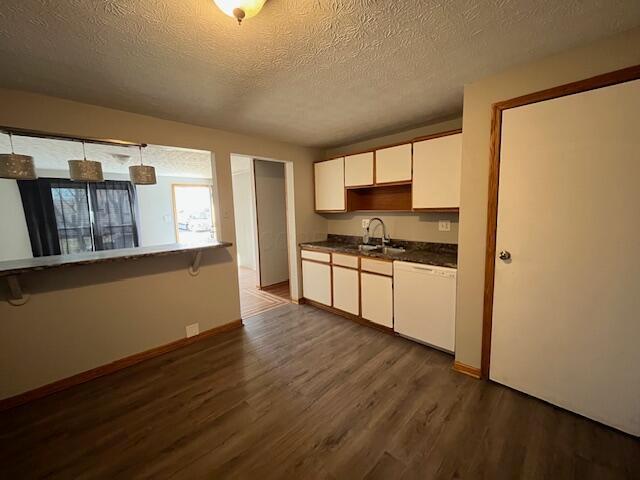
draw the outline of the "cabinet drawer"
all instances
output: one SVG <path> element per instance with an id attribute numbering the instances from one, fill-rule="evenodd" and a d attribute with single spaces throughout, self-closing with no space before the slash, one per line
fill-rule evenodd
<path id="1" fill-rule="evenodd" d="M 393 276 L 393 263 L 389 261 L 385 261 L 377 260 L 366 258 L 361 258 L 361 271 L 367 271 L 384 275 Z"/>
<path id="2" fill-rule="evenodd" d="M 358 267 L 358 258 L 357 256 L 342 254 L 332 253 L 332 264 L 357 269 Z"/>
<path id="3" fill-rule="evenodd" d="M 322 262 L 330 263 L 330 254 L 325 252 L 321 252 L 306 250 L 301 250 L 301 258 L 311 260 Z"/>

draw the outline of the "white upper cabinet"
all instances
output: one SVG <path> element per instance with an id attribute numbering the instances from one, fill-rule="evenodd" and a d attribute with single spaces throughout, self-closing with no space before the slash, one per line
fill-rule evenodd
<path id="1" fill-rule="evenodd" d="M 315 207 L 317 211 L 343 211 L 346 209 L 345 200 L 345 184 L 344 157 L 326 161 L 318 162 L 314 164 L 315 183 Z"/>
<path id="2" fill-rule="evenodd" d="M 414 143 L 413 148 L 413 181 L 412 192 L 413 196 L 412 205 L 413 209 L 429 209 L 458 208 L 460 204 L 461 161 L 462 149 L 462 134 L 458 133 Z"/>
<path id="3" fill-rule="evenodd" d="M 404 144 L 396 146 L 382 149 L 376 151 L 375 158 L 376 169 L 375 178 L 376 184 L 411 181 L 412 177 L 412 144 Z"/>
<path id="4" fill-rule="evenodd" d="M 345 186 L 347 187 L 372 185 L 374 182 L 374 156 L 373 151 L 345 157 Z"/>

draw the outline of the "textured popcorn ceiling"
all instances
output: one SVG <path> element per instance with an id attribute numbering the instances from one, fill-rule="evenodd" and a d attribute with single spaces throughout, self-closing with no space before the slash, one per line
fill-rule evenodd
<path id="1" fill-rule="evenodd" d="M 405 128 L 461 112 L 463 85 L 493 72 L 634 27 L 640 23 L 640 0 L 386 0 L 269 0 L 259 15 L 240 26 L 217 9 L 211 0 L 3 0 L 0 9 L 0 85 L 53 95 L 185 122 L 263 136 L 309 146 L 333 146 Z"/>
<path id="2" fill-rule="evenodd" d="M 155 166 L 157 175 L 164 176 L 198 178 L 210 179 L 212 175 L 211 168 L 211 152 L 153 145 L 143 148 L 143 163 Z M 14 152 L 33 156 L 37 170 L 68 170 L 67 161 L 71 159 L 82 159 L 82 143 L 70 141 L 13 136 Z M 134 147 L 124 147 L 95 144 L 86 144 L 87 159 L 102 161 L 104 172 L 128 174 L 128 166 L 139 164 L 140 160 L 139 150 Z M 0 132 L 0 153 L 7 153 L 11 150 L 8 136 Z"/>

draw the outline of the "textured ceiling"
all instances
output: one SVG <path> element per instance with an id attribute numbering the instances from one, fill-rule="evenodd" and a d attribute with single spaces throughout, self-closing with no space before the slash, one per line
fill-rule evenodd
<path id="1" fill-rule="evenodd" d="M 155 166 L 157 175 L 164 176 L 199 178 L 211 178 L 211 152 L 150 145 L 143 150 L 143 163 Z M 33 155 L 37 170 L 68 170 L 67 161 L 71 159 L 82 159 L 82 145 L 77 142 L 14 136 L 13 141 L 15 153 Z M 95 144 L 86 144 L 87 159 L 102 161 L 104 172 L 128 174 L 128 167 L 139 163 L 140 159 L 139 152 L 135 147 L 123 147 Z M 6 134 L 0 133 L 0 153 L 6 153 L 10 152 L 9 138 Z"/>
<path id="2" fill-rule="evenodd" d="M 349 0 L 269 0 L 259 15 L 240 26 L 217 9 L 211 0 L 2 0 L 0 11 L 0 85 L 43 93 L 184 122 L 264 136 L 307 146 L 334 146 L 417 125 L 462 111 L 463 85 L 493 72 L 640 25 L 640 1 L 636 0 Z"/>

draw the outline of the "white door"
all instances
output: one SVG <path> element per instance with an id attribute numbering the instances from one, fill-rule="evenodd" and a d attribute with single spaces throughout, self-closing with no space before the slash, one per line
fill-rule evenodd
<path id="1" fill-rule="evenodd" d="M 640 80 L 507 110 L 503 114 L 497 240 L 497 251 L 510 251 L 511 260 L 496 259 L 490 374 L 491 379 L 632 434 L 640 435 L 640 215 Z"/>
<path id="2" fill-rule="evenodd" d="M 412 177 L 412 144 L 397 145 L 399 146 L 390 147 L 376 151 L 375 158 L 376 171 L 375 174 L 375 182 L 378 184 L 410 181 Z"/>
<path id="3" fill-rule="evenodd" d="M 455 208 L 460 206 L 460 182 L 462 151 L 462 134 L 460 133 L 414 143 L 413 148 L 413 175 L 412 204 L 413 208 Z"/>
<path id="4" fill-rule="evenodd" d="M 315 301 L 328 306 L 332 305 L 331 288 L 331 266 L 327 264 L 323 264 L 312 261 L 302 260 L 303 292 L 304 297 L 310 300 Z"/>
<path id="5" fill-rule="evenodd" d="M 333 307 L 342 311 L 350 313 L 354 315 L 359 315 L 359 274 L 358 270 L 340 267 L 334 265 L 332 268 L 333 276 Z"/>
<path id="6" fill-rule="evenodd" d="M 361 272 L 361 287 L 362 317 L 373 322 L 390 328 L 393 327 L 393 283 L 391 277 Z"/>
<path id="7" fill-rule="evenodd" d="M 315 189 L 315 209 L 318 211 L 345 211 L 345 205 L 344 168 L 344 158 L 340 158 L 331 160 L 314 163 Z"/>

